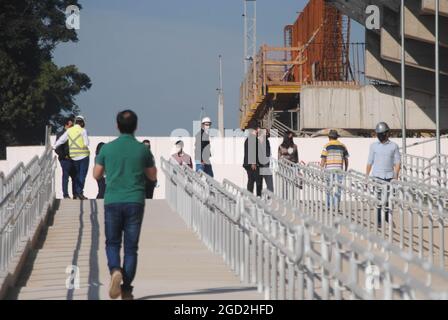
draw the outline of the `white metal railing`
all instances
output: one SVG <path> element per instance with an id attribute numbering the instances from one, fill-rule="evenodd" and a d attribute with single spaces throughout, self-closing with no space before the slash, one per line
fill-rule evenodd
<path id="1" fill-rule="evenodd" d="M 377 235 L 404 250 L 416 253 L 421 258 L 437 264 L 442 268 L 446 268 L 448 252 L 446 248 L 448 241 L 447 233 L 448 221 L 448 190 L 432 185 L 407 181 L 394 181 L 390 183 L 373 178 L 352 170 L 347 172 L 337 171 L 326 171 L 315 165 L 308 166 L 292 163 L 283 159 L 279 161 L 274 160 L 275 184 L 275 192 L 280 198 L 290 202 L 293 206 L 299 208 L 302 213 L 309 215 L 327 226 L 332 226 L 335 219 L 341 217 L 356 224 L 368 232 Z"/>
<path id="2" fill-rule="evenodd" d="M 12 259 L 16 256 L 20 255 L 24 244 L 34 235 L 36 223 L 48 209 L 55 198 L 54 178 L 55 170 L 55 160 L 52 149 L 49 142 L 49 135 L 50 131 L 47 127 L 46 147 L 41 157 L 34 157 L 26 166 L 22 163 L 18 164 L 6 177 L 0 171 L 0 273 L 4 273 L 8 272 Z"/>
<path id="3" fill-rule="evenodd" d="M 406 154 L 402 154 L 402 179 L 408 181 L 412 181 L 448 188 L 448 155 L 436 155 L 431 158 L 426 158 L 424 157 Z"/>
<path id="4" fill-rule="evenodd" d="M 165 173 L 167 200 L 212 252 L 220 255 L 244 283 L 256 285 L 266 299 L 448 299 L 448 273 L 414 254 L 406 251 L 361 227 L 343 216 L 335 218 L 331 223 L 311 214 L 301 212 L 301 209 L 269 192 L 264 192 L 263 197 L 258 198 L 227 180 L 221 184 L 203 173 L 196 173 L 187 167 L 170 163 L 162 158 L 162 169 Z"/>

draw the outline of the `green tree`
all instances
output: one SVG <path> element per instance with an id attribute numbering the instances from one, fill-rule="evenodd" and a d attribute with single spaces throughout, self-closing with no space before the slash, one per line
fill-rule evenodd
<path id="1" fill-rule="evenodd" d="M 91 86 L 91 81 L 87 75 L 78 71 L 75 66 L 58 67 L 52 60 L 52 54 L 57 45 L 62 42 L 78 42 L 76 31 L 67 29 L 65 23 L 65 8 L 69 5 L 74 4 L 81 8 L 79 1 L 67 0 L 0 0 L 0 158 L 5 157 L 5 149 L 7 145 L 39 144 L 44 141 L 45 125 L 50 124 L 56 128 L 60 126 L 64 114 L 76 114 L 80 112 L 74 98 L 81 92 L 88 90 Z"/>

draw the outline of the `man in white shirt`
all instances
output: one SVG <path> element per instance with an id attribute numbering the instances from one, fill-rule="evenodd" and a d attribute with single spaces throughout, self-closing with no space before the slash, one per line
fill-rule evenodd
<path id="1" fill-rule="evenodd" d="M 87 200 L 83 193 L 87 174 L 89 166 L 89 159 L 90 153 L 89 148 L 89 140 L 87 132 L 85 128 L 85 119 L 81 116 L 77 116 L 75 119 L 75 125 L 69 129 L 58 139 L 53 147 L 55 149 L 68 141 L 70 157 L 73 161 L 76 174 L 75 192 L 74 199 Z"/>

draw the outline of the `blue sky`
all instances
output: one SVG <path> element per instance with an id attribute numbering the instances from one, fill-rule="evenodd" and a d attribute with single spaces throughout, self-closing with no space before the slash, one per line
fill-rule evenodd
<path id="1" fill-rule="evenodd" d="M 225 128 L 238 128 L 239 88 L 243 74 L 242 58 L 243 54 L 242 17 L 243 8 L 241 0 L 164 0 L 94 0 L 82 1 L 81 28 L 78 32 L 79 42 L 74 44 L 61 44 L 54 53 L 56 64 L 63 65 L 74 64 L 91 77 L 93 85 L 89 91 L 78 96 L 77 102 L 87 119 L 90 135 L 116 135 L 114 118 L 117 112 L 125 108 L 131 108 L 137 112 L 140 120 L 138 135 L 159 136 L 169 135 L 174 128 L 184 128 L 192 132 L 192 121 L 199 119 L 201 107 L 205 107 L 206 113 L 217 123 L 218 54 L 223 54 L 225 105 Z M 298 11 L 302 10 L 307 1 L 301 0 L 258 0 L 258 44 L 283 45 L 283 26 L 294 22 Z M 359 27 L 354 40 L 358 41 L 361 34 Z"/>

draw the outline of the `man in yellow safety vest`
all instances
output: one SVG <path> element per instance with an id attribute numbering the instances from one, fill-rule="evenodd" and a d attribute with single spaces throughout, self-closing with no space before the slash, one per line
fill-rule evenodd
<path id="1" fill-rule="evenodd" d="M 77 116 L 75 119 L 75 125 L 69 129 L 58 139 L 53 147 L 55 149 L 68 141 L 69 147 L 69 153 L 70 157 L 73 161 L 76 175 L 75 182 L 75 190 L 74 199 L 87 200 L 87 199 L 84 195 L 84 190 L 85 182 L 89 166 L 89 159 L 90 153 L 89 148 L 89 140 L 87 132 L 85 128 L 85 119 L 81 116 Z"/>

